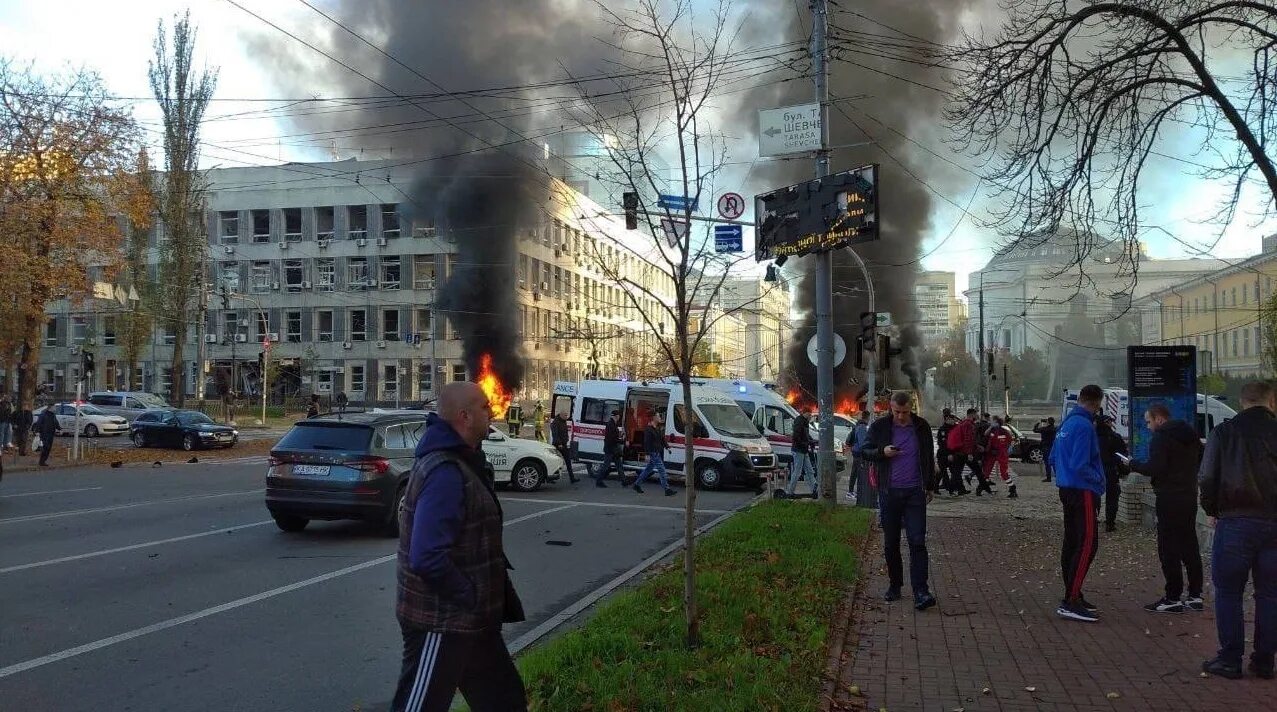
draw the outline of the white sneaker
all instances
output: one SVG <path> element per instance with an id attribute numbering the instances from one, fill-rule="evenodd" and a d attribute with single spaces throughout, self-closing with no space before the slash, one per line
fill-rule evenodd
<path id="1" fill-rule="evenodd" d="M 1204 603 L 1201 597 L 1195 597 L 1187 596 L 1182 599 L 1182 604 L 1187 610 L 1195 612 L 1200 612 L 1204 611 Z"/>

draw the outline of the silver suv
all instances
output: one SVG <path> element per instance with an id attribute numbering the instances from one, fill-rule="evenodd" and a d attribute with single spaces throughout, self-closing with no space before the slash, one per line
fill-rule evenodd
<path id="1" fill-rule="evenodd" d="M 131 422 L 141 413 L 153 409 L 171 409 L 172 407 L 160 397 L 153 394 L 144 392 L 103 391 L 91 393 L 88 398 L 88 402 L 105 412 L 125 418 Z"/>

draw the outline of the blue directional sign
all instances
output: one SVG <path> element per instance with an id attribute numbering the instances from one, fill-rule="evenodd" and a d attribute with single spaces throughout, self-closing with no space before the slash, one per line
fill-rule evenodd
<path id="1" fill-rule="evenodd" d="M 715 251 L 718 253 L 743 252 L 743 246 L 742 225 L 715 225 L 714 229 L 715 239 Z"/>
<path id="2" fill-rule="evenodd" d="M 690 211 L 695 212 L 698 208 L 698 200 L 687 196 L 665 195 L 659 195 L 658 200 L 658 205 L 662 208 L 668 210 L 682 212 L 688 211 L 690 206 Z"/>

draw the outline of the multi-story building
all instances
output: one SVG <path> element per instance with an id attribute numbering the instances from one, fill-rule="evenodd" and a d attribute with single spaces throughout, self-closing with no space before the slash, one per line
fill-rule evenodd
<path id="1" fill-rule="evenodd" d="M 789 315 L 791 297 L 786 281 L 767 282 L 760 278 L 741 277 L 724 280 L 718 294 L 718 300 L 722 307 L 740 320 L 743 325 L 743 361 L 730 365 L 730 370 L 737 371 L 746 379 L 776 382 L 781 374 L 784 341 L 791 328 Z"/>
<path id="2" fill-rule="evenodd" d="M 1196 346 L 1198 350 L 1198 368 L 1201 373 L 1217 373 L 1240 377 L 1259 376 L 1268 372 L 1262 356 L 1266 344 L 1263 307 L 1273 297 L 1273 281 L 1277 276 L 1277 235 L 1263 239 L 1263 253 L 1190 280 L 1186 280 L 1147 295 L 1135 302 L 1142 319 L 1141 333 L 1145 343 L 1159 343 Z"/>
<path id="3" fill-rule="evenodd" d="M 346 393 L 352 402 L 402 403 L 431 398 L 438 383 L 470 378 L 453 320 L 436 316 L 435 298 L 457 264 L 460 234 L 405 218 L 413 167 L 397 162 L 343 162 L 209 170 L 207 310 L 202 329 L 196 316 L 165 321 L 142 350 L 136 381 L 144 390 L 168 393 L 173 343 L 185 340 L 186 396 L 194 395 L 199 382 L 211 396 L 219 382 L 233 382 L 238 392 L 252 393 L 260 382 L 258 359 L 266 343 L 275 369 L 270 390 L 286 395 Z M 613 278 L 618 273 L 648 288 L 655 297 L 672 301 L 672 279 L 633 250 L 623 224 L 561 182 L 549 177 L 551 198 L 539 223 L 519 228 L 518 285 L 493 282 L 492 289 L 515 289 L 526 374 L 517 398 L 546 400 L 556 380 L 617 375 L 628 352 L 641 347 L 649 332 L 632 301 Z M 81 350 L 92 345 L 97 369 L 89 388 L 124 388 L 128 382 L 118 331 L 120 305 L 96 300 L 80 308 L 61 302 L 51 304 L 39 378 L 61 394 L 74 387 Z M 163 228 L 150 231 L 148 260 L 155 265 Z M 653 298 L 639 296 L 653 315 L 659 311 Z"/>
<path id="4" fill-rule="evenodd" d="M 693 305 L 689 325 L 689 334 L 695 335 L 701 330 L 702 316 L 708 324 L 702 339 L 698 360 L 704 357 L 705 363 L 700 363 L 698 369 L 703 375 L 726 378 L 743 378 L 748 360 L 746 356 L 746 322 L 739 313 L 726 310 L 717 302 L 706 309 L 703 305 Z"/>
<path id="5" fill-rule="evenodd" d="M 929 342 L 946 338 L 955 329 L 959 328 L 965 316 L 965 305 L 956 297 L 956 276 L 954 272 L 934 271 L 922 271 L 917 276 L 914 288 L 915 301 L 921 318 L 919 325 L 923 338 Z"/>

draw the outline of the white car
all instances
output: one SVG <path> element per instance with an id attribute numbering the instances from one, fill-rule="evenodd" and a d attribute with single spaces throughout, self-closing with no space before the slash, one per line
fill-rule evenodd
<path id="1" fill-rule="evenodd" d="M 538 440 L 512 437 L 491 426 L 482 448 L 489 463 L 493 466 L 495 483 L 509 483 L 511 488 L 524 492 L 536 490 L 546 481 L 559 481 L 565 468 L 564 460 L 553 446 Z"/>
<path id="2" fill-rule="evenodd" d="M 85 437 L 110 436 L 129 433 L 129 421 L 117 415 L 109 414 L 90 404 L 82 404 L 80 408 L 80 431 Z M 74 433 L 76 426 L 76 409 L 73 403 L 58 403 L 51 406 L 58 423 L 59 432 L 68 435 Z M 32 413 L 37 419 L 46 408 L 39 408 Z"/>

